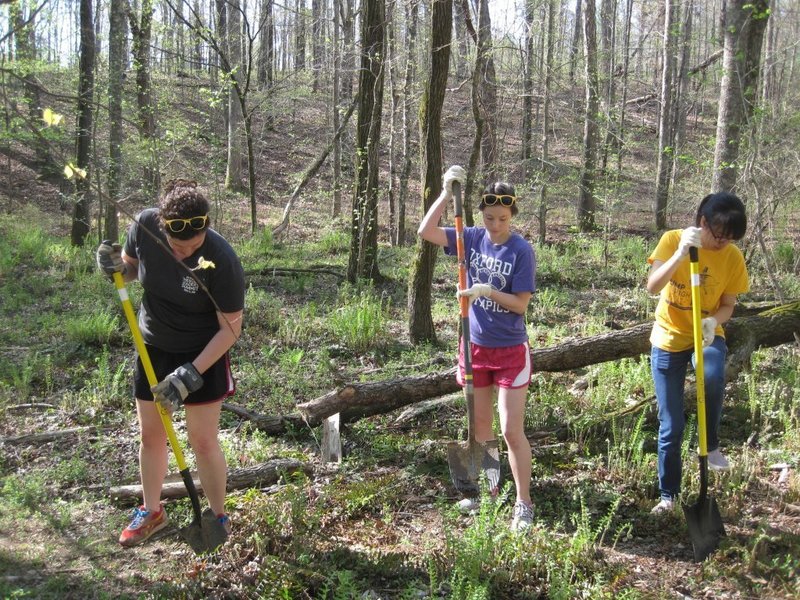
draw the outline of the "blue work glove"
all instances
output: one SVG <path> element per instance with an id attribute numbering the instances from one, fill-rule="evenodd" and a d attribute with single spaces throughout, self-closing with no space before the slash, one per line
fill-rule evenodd
<path id="1" fill-rule="evenodd" d="M 106 275 L 111 280 L 113 280 L 113 274 L 119 272 L 124 276 L 127 270 L 127 266 L 122 258 L 122 249 L 121 245 L 110 240 L 104 240 L 99 246 L 96 252 L 96 260 L 98 269 Z"/>
<path id="2" fill-rule="evenodd" d="M 203 386 L 204 380 L 192 363 L 188 362 L 168 375 L 159 383 L 151 387 L 155 401 L 171 414 L 181 406 L 189 393 L 199 390 Z"/>

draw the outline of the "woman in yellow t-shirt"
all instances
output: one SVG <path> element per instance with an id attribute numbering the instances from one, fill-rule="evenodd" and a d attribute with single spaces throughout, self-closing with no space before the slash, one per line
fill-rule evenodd
<path id="1" fill-rule="evenodd" d="M 695 226 L 665 232 L 648 260 L 651 266 L 646 289 L 651 293 L 660 293 L 651 338 L 651 366 L 658 406 L 659 429 L 658 446 L 658 471 L 661 500 L 651 511 L 657 514 L 670 511 L 680 490 L 681 476 L 681 446 L 685 423 L 684 412 L 684 384 L 688 363 L 694 360 L 691 300 L 690 270 L 688 256 L 690 246 L 699 248 L 700 284 L 707 425 L 708 459 L 709 468 L 717 470 L 728 469 L 730 465 L 720 451 L 718 434 L 724 389 L 727 348 L 721 325 L 731 318 L 737 295 L 748 291 L 750 285 L 742 252 L 730 241 L 742 239 L 746 231 L 747 221 L 745 208 L 738 196 L 724 192 L 707 195 L 701 202 L 696 213 Z"/>

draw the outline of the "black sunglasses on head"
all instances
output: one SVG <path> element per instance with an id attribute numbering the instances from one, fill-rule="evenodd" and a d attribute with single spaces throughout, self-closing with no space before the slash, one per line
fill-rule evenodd
<path id="1" fill-rule="evenodd" d="M 498 204 L 498 203 L 506 207 L 510 207 L 514 205 L 516 201 L 516 196 L 510 195 L 484 194 L 482 197 L 482 202 L 487 206 L 492 206 Z"/>
<path id="2" fill-rule="evenodd" d="M 164 222 L 165 227 L 172 233 L 182 233 L 186 228 L 188 226 L 195 230 L 202 230 L 205 226 L 208 219 L 208 214 L 189 218 L 165 219 Z"/>

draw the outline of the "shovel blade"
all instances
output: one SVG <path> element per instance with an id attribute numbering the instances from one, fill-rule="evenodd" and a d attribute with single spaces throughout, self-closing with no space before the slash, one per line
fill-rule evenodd
<path id="1" fill-rule="evenodd" d="M 720 512 L 716 500 L 710 497 L 701 498 L 692 505 L 683 505 L 683 510 L 694 552 L 694 561 L 702 562 L 719 547 L 720 538 L 726 535 Z"/>
<path id="2" fill-rule="evenodd" d="M 200 520 L 195 519 L 190 525 L 183 527 L 180 531 L 181 536 L 190 546 L 196 554 L 203 554 L 212 552 L 219 548 L 228 539 L 228 533 L 211 509 L 207 508 L 203 513 Z"/>
<path id="3" fill-rule="evenodd" d="M 451 442 L 448 446 L 448 462 L 451 478 L 456 489 L 464 495 L 478 495 L 481 471 L 485 474 L 489 488 L 493 492 L 499 487 L 500 473 L 499 448 L 496 439 L 485 443 L 472 442 L 464 443 Z"/>

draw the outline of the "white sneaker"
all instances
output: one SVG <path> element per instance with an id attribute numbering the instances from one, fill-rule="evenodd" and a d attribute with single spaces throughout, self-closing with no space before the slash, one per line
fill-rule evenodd
<path id="1" fill-rule="evenodd" d="M 512 531 L 521 532 L 525 531 L 531 527 L 533 523 L 534 513 L 532 504 L 531 506 L 522 501 L 517 501 L 514 506 L 513 511 L 513 519 L 510 527 Z"/>
<path id="2" fill-rule="evenodd" d="M 709 452 L 707 456 L 708 465 L 711 470 L 720 471 L 729 470 L 731 466 L 729 462 L 723 454 L 717 449 Z"/>
<path id="3" fill-rule="evenodd" d="M 660 502 L 651 509 L 651 513 L 655 515 L 660 515 L 668 513 L 673 511 L 674 507 L 674 500 L 666 498 L 661 498 Z"/>
<path id="4" fill-rule="evenodd" d="M 459 511 L 465 514 L 471 514 L 475 513 L 479 509 L 480 503 L 479 498 L 464 498 L 457 503 Z"/>

